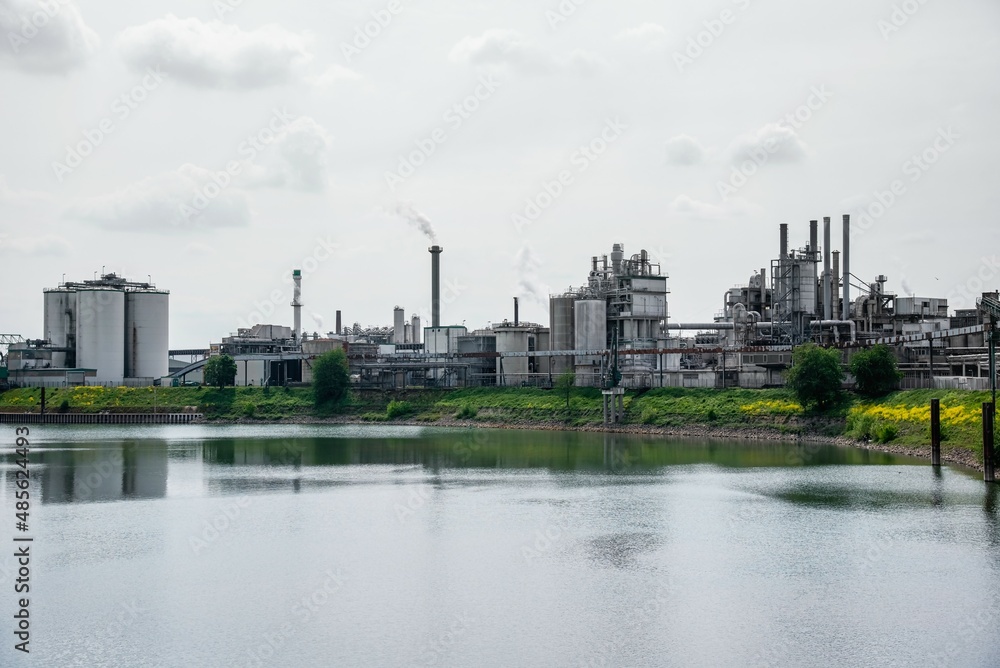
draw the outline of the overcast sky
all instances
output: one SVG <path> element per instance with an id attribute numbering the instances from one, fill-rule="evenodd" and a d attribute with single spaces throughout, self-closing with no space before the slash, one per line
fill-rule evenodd
<path id="1" fill-rule="evenodd" d="M 721 308 L 723 291 L 746 280 L 778 253 L 778 223 L 788 222 L 794 248 L 807 242 L 809 218 L 833 217 L 834 250 L 840 247 L 842 213 L 869 214 L 852 245 L 852 272 L 866 282 L 886 273 L 890 290 L 951 298 L 952 306 L 973 306 L 966 294 L 1000 286 L 1000 170 L 996 158 L 1000 142 L 1000 5 L 994 0 L 895 0 L 662 2 L 414 0 L 330 2 L 235 0 L 148 3 L 0 0 L 0 124 L 4 136 L 0 160 L 0 332 L 42 336 L 42 288 L 91 277 L 103 268 L 171 290 L 171 348 L 203 346 L 257 320 L 291 325 L 289 270 L 302 267 L 305 330 L 330 331 L 338 308 L 347 323 L 391 324 L 393 307 L 428 312 L 430 236 L 443 246 L 444 322 L 479 327 L 511 316 L 511 296 L 522 297 L 522 319 L 548 323 L 547 295 L 585 282 L 590 258 L 624 242 L 627 256 L 645 247 L 670 275 L 670 318 L 675 321 L 707 321 Z"/>

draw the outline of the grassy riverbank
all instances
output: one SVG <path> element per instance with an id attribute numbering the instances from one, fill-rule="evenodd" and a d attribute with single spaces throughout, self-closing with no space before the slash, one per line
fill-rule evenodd
<path id="1" fill-rule="evenodd" d="M 396 392 L 354 392 L 336 411 L 316 411 L 309 388 L 209 388 L 205 387 L 129 388 L 79 387 L 46 391 L 48 412 L 179 412 L 192 409 L 213 420 L 251 419 L 265 421 L 290 421 L 325 418 L 363 422 L 408 422 L 497 426 L 595 428 L 602 424 L 602 398 L 599 389 L 575 388 L 568 399 L 560 391 L 529 388 L 483 388 L 452 390 L 415 390 Z M 939 398 L 942 409 L 943 452 L 981 462 L 981 403 L 990 399 L 987 392 L 932 390 L 901 391 L 871 402 L 848 396 L 840 406 L 822 414 L 805 413 L 789 390 L 697 389 L 667 388 L 625 393 L 625 427 L 654 431 L 675 431 L 704 426 L 718 431 L 768 433 L 775 435 L 838 437 L 896 447 L 921 449 L 929 446 L 929 400 Z M 39 411 L 40 389 L 19 389 L 0 393 L 0 412 Z"/>

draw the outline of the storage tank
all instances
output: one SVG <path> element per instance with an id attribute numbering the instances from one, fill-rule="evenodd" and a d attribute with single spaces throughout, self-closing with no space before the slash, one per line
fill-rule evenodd
<path id="1" fill-rule="evenodd" d="M 53 346 L 75 348 L 76 333 L 75 331 L 76 295 L 75 291 L 64 289 L 54 289 L 44 291 L 44 331 L 43 338 L 50 341 Z M 52 367 L 63 368 L 67 366 L 67 357 L 75 359 L 75 355 L 69 355 L 65 352 L 52 352 Z"/>
<path id="2" fill-rule="evenodd" d="M 531 334 L 528 329 L 520 328 L 499 327 L 494 330 L 497 352 L 529 352 L 529 338 Z M 509 357 L 503 359 L 503 370 L 505 374 L 529 374 L 529 357 Z"/>
<path id="3" fill-rule="evenodd" d="M 169 374 L 169 293 L 154 291 L 125 292 L 125 377 L 146 378 L 160 378 Z"/>
<path id="4" fill-rule="evenodd" d="M 96 289 L 80 289 L 77 293 L 77 321 L 76 325 L 77 367 L 97 369 L 96 381 L 100 383 L 121 383 L 124 377 L 125 345 L 125 293 L 120 290 Z"/>
<path id="5" fill-rule="evenodd" d="M 411 319 L 411 330 L 412 342 L 415 344 L 420 344 L 422 339 L 421 320 L 418 315 L 413 315 Z"/>
<path id="6" fill-rule="evenodd" d="M 607 350 L 607 333 L 606 304 L 605 300 L 585 299 L 576 301 L 574 305 L 574 326 L 575 350 Z M 584 364 L 593 363 L 597 358 L 592 356 L 577 359 L 577 364 Z"/>
<path id="7" fill-rule="evenodd" d="M 796 260 L 799 267 L 799 310 L 808 314 L 819 316 L 817 309 L 817 263 L 806 260 Z"/>
<path id="8" fill-rule="evenodd" d="M 397 306 L 394 309 L 394 318 L 393 341 L 397 345 L 405 343 L 405 313 L 403 308 Z"/>
<path id="9" fill-rule="evenodd" d="M 555 351 L 560 350 L 573 350 L 575 345 L 574 326 L 574 297 L 570 296 L 550 297 L 550 349 Z M 574 364 L 573 356 L 557 356 L 552 358 L 552 373 L 557 375 L 573 369 Z"/>

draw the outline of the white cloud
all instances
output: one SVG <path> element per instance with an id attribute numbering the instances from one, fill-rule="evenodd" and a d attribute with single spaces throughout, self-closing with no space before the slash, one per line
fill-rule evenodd
<path id="1" fill-rule="evenodd" d="M 88 198 L 68 207 L 66 215 L 93 223 L 109 229 L 142 232 L 168 232 L 180 228 L 213 228 L 245 226 L 249 223 L 251 215 L 247 196 L 235 186 L 217 187 L 229 174 L 218 173 L 190 164 L 184 164 L 178 170 L 146 178 L 114 193 Z"/>
<path id="2" fill-rule="evenodd" d="M 706 150 L 697 139 L 688 135 L 682 134 L 669 139 L 666 143 L 666 156 L 668 164 L 679 165 L 694 165 L 702 163 L 706 156 Z"/>
<path id="3" fill-rule="evenodd" d="M 307 77 L 307 82 L 317 87 L 327 87 L 332 86 L 342 81 L 357 81 L 363 78 L 360 74 L 349 68 L 336 64 L 331 64 L 323 73 L 317 76 Z"/>
<path id="4" fill-rule="evenodd" d="M 730 148 L 731 161 L 735 164 L 739 164 L 749 159 L 759 162 L 763 160 L 778 163 L 790 163 L 802 161 L 807 155 L 808 149 L 793 129 L 784 124 L 768 123 L 756 132 L 744 136 L 736 140 Z"/>
<path id="5" fill-rule="evenodd" d="M 323 191 L 328 183 L 327 166 L 327 155 L 333 140 L 327 130 L 310 117 L 298 117 L 282 129 L 264 151 L 260 152 L 253 163 L 247 164 L 241 183 L 249 187 L 287 187 L 298 190 L 313 191 Z"/>
<path id="6" fill-rule="evenodd" d="M 729 219 L 745 217 L 760 212 L 760 207 L 741 198 L 731 198 L 721 204 L 713 204 L 694 199 L 686 195 L 679 195 L 670 203 L 670 210 L 677 215 L 705 221 L 721 221 Z"/>
<path id="7" fill-rule="evenodd" d="M 646 22 L 638 26 L 621 31 L 614 36 L 614 39 L 618 41 L 639 44 L 646 50 L 650 51 L 660 49 L 666 46 L 668 38 L 668 32 L 662 25 L 650 22 Z"/>
<path id="8" fill-rule="evenodd" d="M 181 19 L 169 13 L 166 17 L 125 29 L 118 39 L 118 47 L 125 62 L 136 71 L 144 71 L 149 67 L 159 66 L 170 75 L 196 86 L 220 88 L 256 88 L 293 82 L 299 79 L 301 66 L 313 59 L 311 39 L 271 24 L 249 31 L 243 31 L 237 26 L 217 21 L 204 22 L 196 18 Z"/>
<path id="9" fill-rule="evenodd" d="M 99 48 L 101 41 L 97 33 L 86 25 L 73 0 L 0 0 L 0 32 L 8 44 L 0 49 L 0 63 L 31 73 L 65 73 L 81 65 Z"/>
<path id="10" fill-rule="evenodd" d="M 7 254 L 21 256 L 60 256 L 69 254 L 70 244 L 64 238 L 49 234 L 36 237 L 9 238 L 6 234 L 0 234 L 0 254 Z"/>
<path id="11" fill-rule="evenodd" d="M 21 190 L 15 190 L 9 187 L 5 176 L 0 174 L 0 202 L 15 203 L 13 202 L 40 200 L 48 199 L 51 197 L 46 193 L 37 191 Z"/>
<path id="12" fill-rule="evenodd" d="M 606 68 L 608 64 L 599 55 L 582 50 L 576 50 L 566 55 L 556 56 L 541 49 L 522 34 L 513 30 L 499 29 L 491 29 L 477 37 L 469 36 L 463 37 L 452 49 L 448 57 L 454 62 L 473 65 L 507 67 L 525 74 L 546 74 L 561 71 L 570 70 L 586 75 L 592 75 Z"/>

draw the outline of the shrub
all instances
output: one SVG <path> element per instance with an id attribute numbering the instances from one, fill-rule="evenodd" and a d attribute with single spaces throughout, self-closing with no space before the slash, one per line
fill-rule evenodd
<path id="1" fill-rule="evenodd" d="M 406 401 L 391 400 L 386 409 L 386 418 L 390 420 L 405 416 L 410 414 L 414 411 L 412 405 Z"/>
<path id="2" fill-rule="evenodd" d="M 710 408 L 705 415 L 706 419 L 709 421 L 715 421 L 718 417 L 718 416 L 714 408 Z"/>
<path id="3" fill-rule="evenodd" d="M 641 423 L 649 425 L 656 424 L 659 413 L 655 409 L 647 408 L 642 411 L 641 418 Z"/>
<path id="4" fill-rule="evenodd" d="M 70 404 L 68 400 L 64 399 L 59 405 L 58 409 L 60 413 L 64 413 L 68 412 Z"/>
<path id="5" fill-rule="evenodd" d="M 473 419 L 478 415 L 478 410 L 470 404 L 463 404 L 455 415 L 455 419 Z"/>
<path id="6" fill-rule="evenodd" d="M 877 424 L 874 429 L 874 440 L 879 443 L 887 443 L 895 439 L 898 434 L 897 426 L 891 423 L 883 422 Z"/>
<path id="7" fill-rule="evenodd" d="M 241 413 L 246 417 L 251 418 L 255 415 L 256 407 L 254 403 L 248 402 L 243 402 L 241 406 Z"/>
<path id="8" fill-rule="evenodd" d="M 314 401 L 317 406 L 340 403 L 346 396 L 349 384 L 349 368 L 345 352 L 341 348 L 320 355 L 312 365 Z M 284 390 L 289 391 L 287 385 Z"/>
<path id="9" fill-rule="evenodd" d="M 871 439 L 875 422 L 874 418 L 869 414 L 861 412 L 852 412 L 847 419 L 847 435 L 856 440 L 862 441 Z"/>

